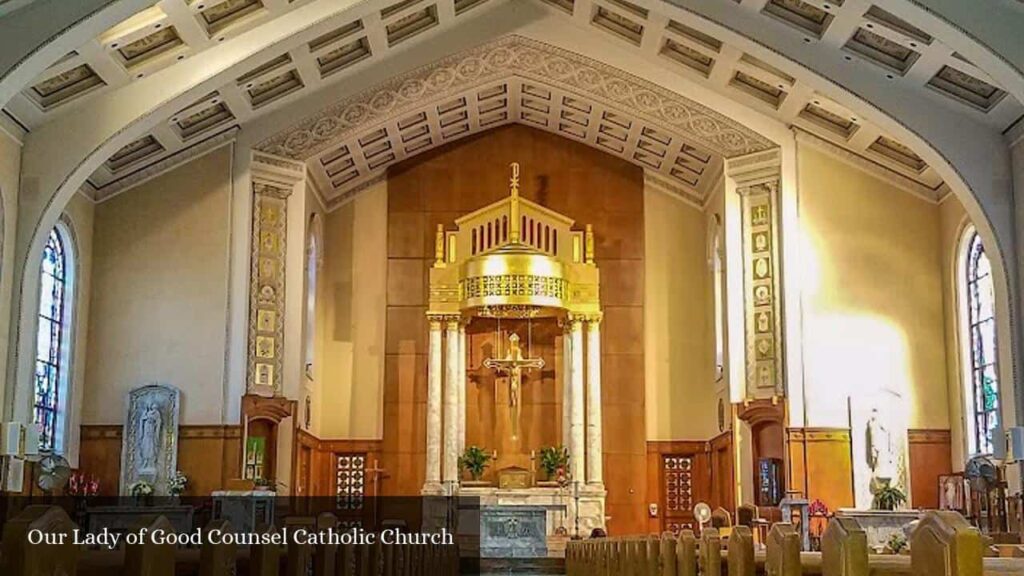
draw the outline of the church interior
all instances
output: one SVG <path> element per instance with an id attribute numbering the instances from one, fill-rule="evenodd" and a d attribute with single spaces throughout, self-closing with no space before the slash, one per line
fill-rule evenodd
<path id="1" fill-rule="evenodd" d="M 987 542 L 986 555 L 1024 556 L 1024 410 L 1020 191 L 1024 186 L 1024 3 L 988 0 L 986 10 L 943 0 L 87 0 L 0 0 L 0 499 L 39 504 L 60 497 L 278 498 L 279 516 L 304 514 L 304 499 L 324 502 L 336 521 L 359 526 L 388 497 L 475 498 L 487 514 L 540 531 L 536 538 L 480 534 L 482 552 L 559 558 L 572 572 L 634 537 L 719 538 L 739 543 L 750 533 L 757 547 L 788 529 L 804 552 L 821 550 L 836 519 L 862 526 L 873 553 L 895 554 L 936 523 Z M 451 522 L 442 508 L 423 504 L 423 524 Z M 585 547 L 599 536 L 611 549 Z"/>

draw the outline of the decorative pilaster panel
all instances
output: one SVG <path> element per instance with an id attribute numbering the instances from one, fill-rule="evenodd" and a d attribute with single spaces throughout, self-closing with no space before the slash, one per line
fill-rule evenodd
<path id="1" fill-rule="evenodd" d="M 253 215 L 251 251 L 250 295 L 248 392 L 276 396 L 282 393 L 285 296 L 285 269 L 287 226 L 287 200 L 292 190 L 290 186 L 253 181 Z"/>
<path id="2" fill-rule="evenodd" d="M 257 152 L 253 154 L 251 165 L 252 199 L 252 224 L 250 242 L 249 308 L 247 354 L 247 393 L 265 396 L 280 396 L 284 394 L 284 337 L 285 327 L 288 214 L 288 201 L 294 190 L 305 179 L 305 164 Z"/>
<path id="3" fill-rule="evenodd" d="M 744 274 L 744 299 L 746 359 L 746 398 L 751 400 L 785 396 L 781 304 L 781 279 L 778 189 L 780 180 L 778 151 L 771 151 L 729 161 L 728 173 L 736 182 L 736 189 L 741 198 Z"/>

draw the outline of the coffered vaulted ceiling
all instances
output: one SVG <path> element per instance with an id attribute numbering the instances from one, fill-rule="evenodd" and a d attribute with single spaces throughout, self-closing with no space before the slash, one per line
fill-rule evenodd
<path id="1" fill-rule="evenodd" d="M 762 138 L 725 117 L 670 92 L 592 60 L 514 34 L 460 54 L 439 56 L 436 63 L 359 93 L 309 117 L 259 146 L 266 151 L 307 161 L 328 202 L 341 203 L 396 162 L 433 147 L 503 124 L 518 122 L 561 134 L 630 160 L 692 202 L 703 202 L 720 171 L 722 159 L 769 146 Z M 715 36 L 702 19 L 660 0 L 397 0 L 361 18 L 335 21 L 330 31 L 304 38 L 301 47 L 278 53 L 184 109 L 170 112 L 157 129 L 118 151 L 89 180 L 99 201 L 163 166 L 171 165 L 222 141 L 254 119 L 335 83 L 364 67 L 383 63 L 390 52 L 444 32 L 455 33 L 469 15 L 486 18 L 489 11 L 522 2 L 544 7 L 543 16 L 586 29 L 649 60 L 792 125 L 886 173 L 914 192 L 937 201 L 946 191 L 939 178 L 917 153 L 840 105 L 815 92 L 800 77 L 802 70 L 760 60 Z M 4 112 L 29 131 L 92 100 L 168 66 L 201 65 L 203 50 L 281 16 L 309 0 L 163 0 L 64 57 L 10 102 Z M 864 0 L 741 0 L 733 9 L 756 12 L 802 38 L 810 49 L 840 50 L 851 65 L 865 66 L 884 80 L 918 87 L 921 97 L 947 102 L 950 114 L 970 116 L 1003 131 L 1021 116 L 1024 109 L 986 74 L 926 32 Z"/>

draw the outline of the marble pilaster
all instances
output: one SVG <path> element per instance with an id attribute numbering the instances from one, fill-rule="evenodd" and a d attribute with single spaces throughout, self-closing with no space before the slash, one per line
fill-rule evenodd
<path id="1" fill-rule="evenodd" d="M 459 371 L 461 364 L 459 360 L 459 352 L 461 348 L 459 342 L 459 322 L 455 319 L 451 319 L 446 323 L 445 334 L 445 375 L 443 409 L 444 418 L 443 469 L 442 481 L 446 484 L 458 482 L 459 434 L 459 422 L 458 415 L 460 378 Z"/>
<path id="2" fill-rule="evenodd" d="M 587 344 L 587 366 L 586 383 L 587 387 L 586 410 L 586 480 L 589 485 L 603 486 L 603 463 L 601 391 L 601 348 L 600 317 L 588 319 L 586 326 Z"/>
<path id="3" fill-rule="evenodd" d="M 442 339 L 441 320 L 437 318 L 429 318 L 429 327 L 428 388 L 427 393 L 426 434 L 426 463 L 424 492 L 435 492 L 440 490 L 441 410 L 442 380 Z"/>
<path id="4" fill-rule="evenodd" d="M 466 333 L 466 324 L 460 324 L 458 341 L 459 345 L 458 392 L 458 453 L 463 454 L 466 444 L 466 412 L 467 408 L 466 401 L 467 387 L 466 370 L 467 340 Z"/>
<path id="5" fill-rule="evenodd" d="M 585 452 L 584 407 L 584 358 L 582 322 L 578 319 L 572 319 L 570 327 L 571 341 L 571 359 L 570 380 L 571 396 L 570 419 L 570 445 L 569 450 L 571 458 L 570 466 L 573 482 L 583 482 L 585 478 L 584 474 Z"/>

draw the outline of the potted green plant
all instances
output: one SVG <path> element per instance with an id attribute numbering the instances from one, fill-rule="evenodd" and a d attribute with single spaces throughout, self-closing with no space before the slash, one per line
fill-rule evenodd
<path id="1" fill-rule="evenodd" d="M 874 507 L 879 510 L 891 511 L 895 511 L 907 501 L 905 493 L 898 488 L 887 484 L 876 492 L 874 500 Z"/>
<path id="2" fill-rule="evenodd" d="M 492 458 L 490 454 L 480 447 L 475 446 L 468 446 L 458 460 L 459 466 L 468 473 L 474 482 L 478 482 L 489 464 Z"/>
<path id="3" fill-rule="evenodd" d="M 885 550 L 892 554 L 904 554 L 908 546 L 907 538 L 905 536 L 902 532 L 893 532 L 885 543 Z"/>
<path id="4" fill-rule="evenodd" d="M 548 482 L 555 481 L 567 468 L 569 461 L 569 451 L 563 446 L 560 445 L 556 446 L 547 446 L 540 449 L 540 467 L 543 471 Z"/>

